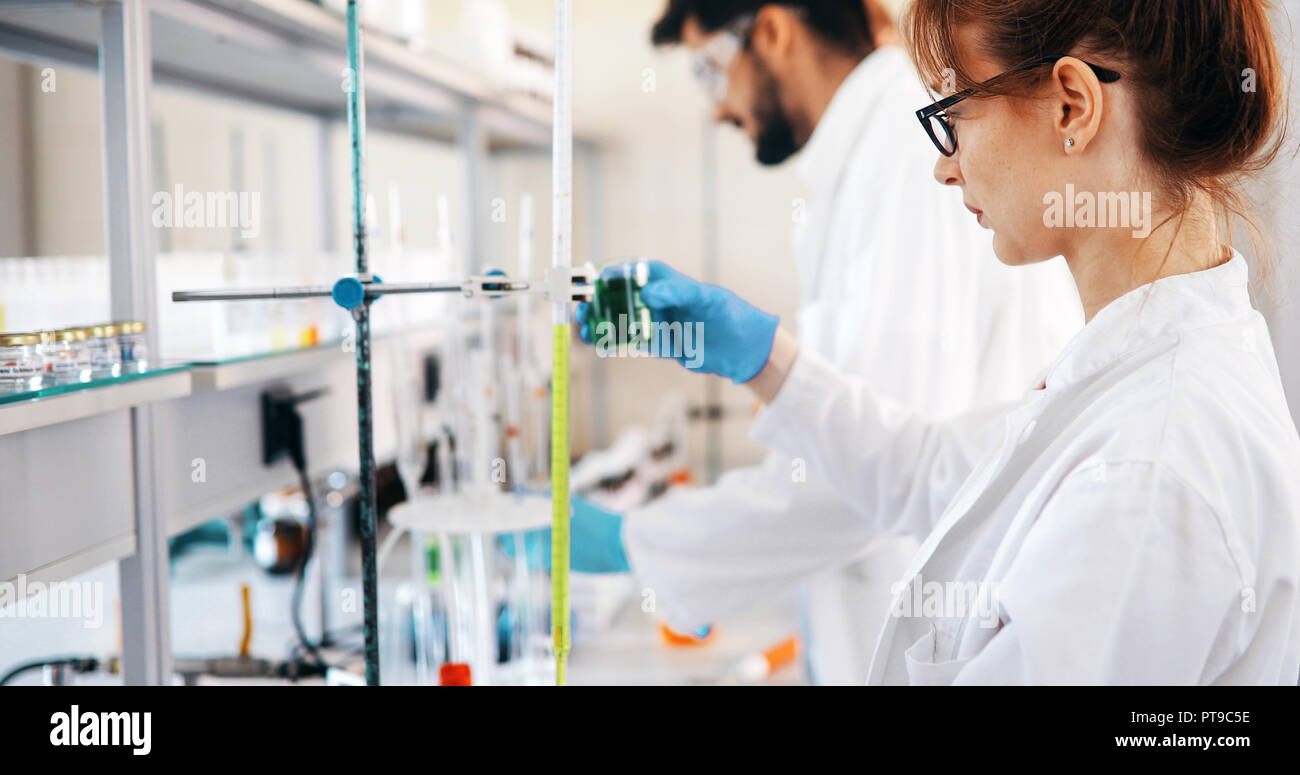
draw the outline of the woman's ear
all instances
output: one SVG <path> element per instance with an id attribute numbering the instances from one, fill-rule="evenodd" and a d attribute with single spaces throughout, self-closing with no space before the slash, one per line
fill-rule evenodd
<path id="1" fill-rule="evenodd" d="M 1063 151 L 1068 155 L 1082 153 L 1094 139 L 1099 129 L 1103 110 L 1103 92 L 1100 81 L 1088 65 L 1075 57 L 1064 57 L 1056 62 L 1052 72 L 1051 94 L 1057 130 Z"/>

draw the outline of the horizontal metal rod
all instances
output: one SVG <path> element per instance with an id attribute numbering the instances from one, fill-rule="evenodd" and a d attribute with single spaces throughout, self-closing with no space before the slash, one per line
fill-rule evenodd
<path id="1" fill-rule="evenodd" d="M 429 293 L 459 291 L 465 290 L 465 284 L 445 283 L 382 283 L 377 285 L 366 284 L 367 289 L 373 288 L 377 289 L 376 295 L 404 294 L 409 293 Z M 490 291 L 494 293 L 526 291 L 530 288 L 528 281 L 509 280 L 503 277 L 500 281 L 503 287 Z"/>
<path id="2" fill-rule="evenodd" d="M 172 297 L 173 302 L 260 300 L 332 297 L 332 286 L 305 286 L 297 287 L 179 291 L 173 292 Z M 445 283 L 362 283 L 369 297 L 373 298 L 384 295 L 465 292 L 467 283 Z M 499 280 L 489 277 L 490 283 L 478 285 L 480 292 L 490 295 L 531 290 L 529 281 L 513 280 L 504 277 Z"/>
<path id="3" fill-rule="evenodd" d="M 233 289 L 223 290 L 211 290 L 177 291 L 172 294 L 172 300 L 176 302 L 234 300 L 281 299 L 331 297 L 332 288 L 327 286 L 312 286 L 308 287 L 293 287 L 237 290 Z"/>

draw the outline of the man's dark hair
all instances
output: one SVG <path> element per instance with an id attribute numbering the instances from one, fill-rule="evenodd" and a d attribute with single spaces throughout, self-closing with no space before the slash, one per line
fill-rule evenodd
<path id="1" fill-rule="evenodd" d="M 655 46 L 681 43 L 684 28 L 687 18 L 694 18 L 705 32 L 714 32 L 747 14 L 756 13 L 767 4 L 802 10 L 804 23 L 827 44 L 844 54 L 854 56 L 864 56 L 874 50 L 873 38 L 864 0 L 669 0 L 667 7 L 653 28 L 651 38 Z"/>

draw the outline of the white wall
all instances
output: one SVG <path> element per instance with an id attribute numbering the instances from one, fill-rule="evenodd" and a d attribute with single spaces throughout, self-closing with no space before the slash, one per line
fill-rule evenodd
<path id="1" fill-rule="evenodd" d="M 30 208 L 29 195 L 30 173 L 29 122 L 27 118 L 27 81 L 34 76 L 31 69 L 12 61 L 0 60 L 0 105 L 8 108 L 0 111 L 0 149 L 10 149 L 0 153 L 0 249 L 0 255 L 21 255 L 28 252 L 27 240 L 30 229 L 27 219 Z"/>
<path id="2" fill-rule="evenodd" d="M 28 247 L 37 255 L 80 255 L 104 253 L 102 149 L 100 128 L 101 116 L 98 79 L 95 74 L 65 66 L 55 66 L 54 91 L 42 91 L 39 78 L 40 68 L 25 67 L 26 104 L 31 106 L 29 131 L 32 154 L 28 162 L 31 177 L 29 218 L 32 230 L 32 240 Z"/>

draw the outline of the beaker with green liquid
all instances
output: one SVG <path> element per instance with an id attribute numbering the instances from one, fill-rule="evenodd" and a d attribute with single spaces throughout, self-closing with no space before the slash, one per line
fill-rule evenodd
<path id="1" fill-rule="evenodd" d="M 594 291 L 589 318 L 592 340 L 597 346 L 625 346 L 642 350 L 650 348 L 653 319 L 651 311 L 641 298 L 641 290 L 649 281 L 649 264 L 645 261 L 628 261 L 604 269 L 594 283 Z"/>

